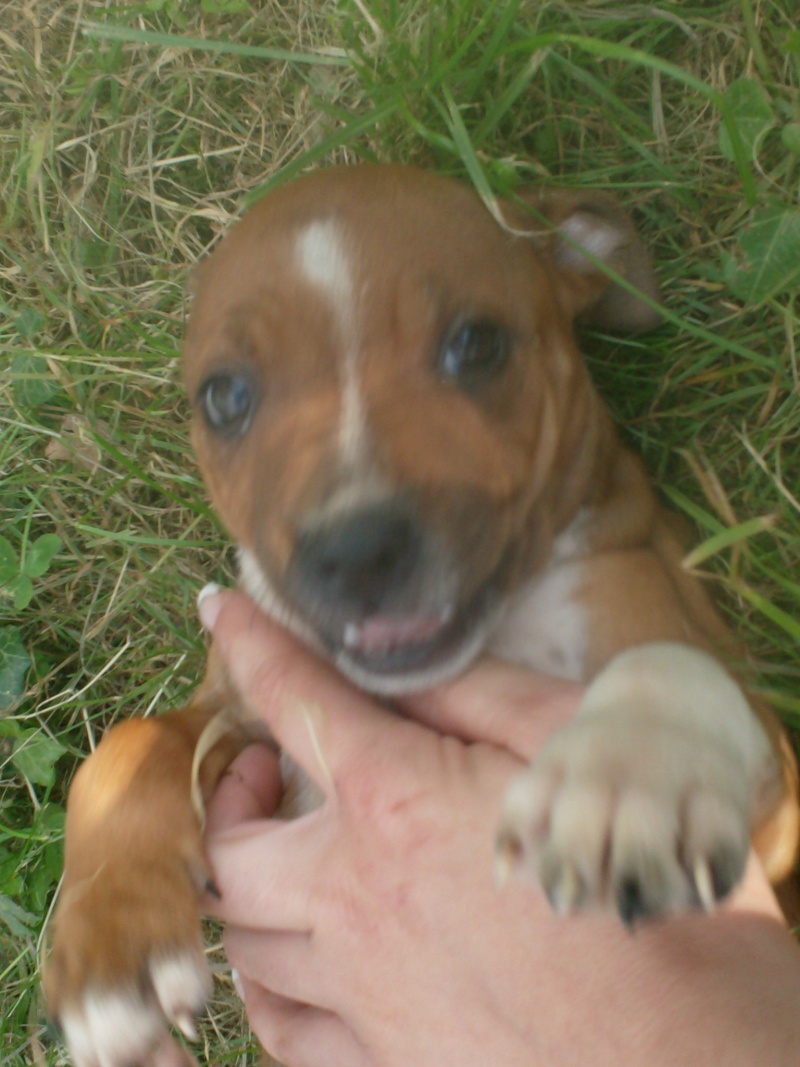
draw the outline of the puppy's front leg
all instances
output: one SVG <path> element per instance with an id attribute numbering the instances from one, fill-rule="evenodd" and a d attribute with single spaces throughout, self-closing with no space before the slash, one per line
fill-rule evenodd
<path id="1" fill-rule="evenodd" d="M 184 1059 L 166 1035 L 174 1023 L 188 1036 L 194 1035 L 194 1017 L 206 1002 L 211 983 L 201 944 L 199 897 L 202 890 L 214 890 L 204 851 L 197 797 L 208 797 L 222 772 L 246 741 L 244 731 L 233 729 L 215 743 L 199 770 L 193 769 L 198 741 L 221 714 L 237 714 L 236 704 L 220 673 L 211 668 L 194 702 L 187 708 L 154 718 L 129 720 L 113 728 L 81 767 L 70 790 L 65 837 L 66 857 L 64 881 L 55 915 L 52 945 L 43 975 L 48 1010 L 62 1028 L 76 1067 L 174 1064 Z"/>
<path id="2" fill-rule="evenodd" d="M 558 912 L 587 907 L 615 908 L 625 922 L 699 906 L 710 910 L 742 877 L 752 831 L 780 794 L 780 772 L 771 742 L 738 685 L 711 655 L 686 645 L 666 642 L 642 645 L 617 655 L 589 686 L 575 720 L 551 738 L 528 771 L 513 782 L 507 794 L 498 841 L 498 863 L 532 874 L 541 884 Z"/>

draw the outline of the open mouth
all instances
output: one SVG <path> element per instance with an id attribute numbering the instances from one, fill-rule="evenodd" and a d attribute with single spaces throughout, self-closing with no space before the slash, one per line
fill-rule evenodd
<path id="1" fill-rule="evenodd" d="M 466 601 L 416 610 L 379 610 L 365 618 L 324 622 L 277 592 L 268 581 L 265 571 L 254 554 L 242 547 L 239 554 L 241 579 L 244 588 L 264 610 L 315 647 L 324 651 L 352 681 L 370 691 L 396 693 L 429 684 L 433 675 L 440 679 L 464 669 L 482 647 L 485 637 L 505 600 L 509 559 L 505 559 Z"/>
<path id="2" fill-rule="evenodd" d="M 359 622 L 346 623 L 338 638 L 326 641 L 331 652 L 369 675 L 395 675 L 438 666 L 454 657 L 484 621 L 498 598 L 495 582 L 488 582 L 465 604 L 458 608 L 449 604 L 440 609 L 417 612 L 377 614 Z"/>

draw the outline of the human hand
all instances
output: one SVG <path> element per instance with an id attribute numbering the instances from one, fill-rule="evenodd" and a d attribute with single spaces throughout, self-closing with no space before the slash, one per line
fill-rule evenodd
<path id="1" fill-rule="evenodd" d="M 318 810 L 288 824 L 262 818 L 270 812 L 274 766 L 265 750 L 247 750 L 210 810 L 217 831 L 208 845 L 222 899 L 213 909 L 228 922 L 225 947 L 241 978 L 248 1015 L 262 1042 L 292 1067 L 415 1067 L 501 1063 L 506 1067 L 558 1067 L 589 1062 L 598 1067 L 664 1067 L 691 1062 L 784 1065 L 800 1040 L 794 991 L 800 978 L 800 956 L 778 919 L 776 904 L 755 863 L 735 900 L 716 917 L 684 917 L 628 934 L 616 923 L 589 917 L 557 919 L 537 891 L 513 882 L 500 893 L 492 880 L 492 842 L 504 787 L 548 735 L 575 710 L 579 689 L 496 663 L 484 663 L 453 684 L 403 702 L 413 720 L 394 715 L 359 693 L 263 617 L 238 593 L 204 600 L 203 613 L 236 684 L 251 706 L 259 709 L 278 740 L 315 780 L 327 798 Z"/>

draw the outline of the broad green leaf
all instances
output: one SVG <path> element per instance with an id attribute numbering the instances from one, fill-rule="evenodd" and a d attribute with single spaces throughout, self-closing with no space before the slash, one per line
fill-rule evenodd
<path id="1" fill-rule="evenodd" d="M 731 84 L 725 94 L 725 100 L 729 108 L 729 113 L 735 124 L 744 146 L 751 157 L 755 155 L 759 142 L 770 128 L 776 123 L 768 95 L 759 83 L 747 78 L 741 78 Z M 735 156 L 729 133 L 725 126 L 721 124 L 719 132 L 720 149 L 724 157 L 734 162 Z"/>
<path id="2" fill-rule="evenodd" d="M 19 562 L 13 546 L 6 538 L 0 535 L 0 584 L 6 583 L 16 576 L 19 571 Z"/>
<path id="3" fill-rule="evenodd" d="M 21 338 L 31 344 L 44 324 L 45 319 L 41 312 L 32 307 L 24 307 L 15 318 L 15 325 L 18 333 Z"/>
<path id="4" fill-rule="evenodd" d="M 743 266 L 731 260 L 726 266 L 725 273 L 726 282 L 738 298 L 755 304 L 800 285 L 800 209 L 788 207 L 780 202 L 755 213 L 750 224 L 740 235 L 739 245 L 744 261 Z"/>
<path id="5" fill-rule="evenodd" d="M 16 851 L 10 854 L 5 850 L 0 850 L 0 892 L 4 895 L 9 895 L 13 897 L 21 897 L 24 891 L 24 878 L 20 876 L 19 857 Z"/>
<path id="6" fill-rule="evenodd" d="M 59 389 L 59 384 L 54 378 L 44 357 L 33 354 L 21 354 L 14 357 L 11 362 L 11 376 L 14 395 L 20 406 L 30 409 L 36 409 L 51 398 Z"/>
<path id="7" fill-rule="evenodd" d="M 30 665 L 30 658 L 23 644 L 18 628 L 11 626 L 0 627 L 0 711 L 10 710 L 18 701 L 24 690 L 25 675 Z"/>
<path id="8" fill-rule="evenodd" d="M 7 589 L 13 595 L 15 611 L 20 612 L 25 610 L 28 606 L 33 598 L 34 590 L 33 584 L 30 578 L 26 574 L 21 574 L 7 584 Z"/>
<path id="9" fill-rule="evenodd" d="M 54 534 L 43 534 L 29 545 L 26 552 L 23 568 L 24 574 L 31 578 L 38 578 L 45 574 L 53 558 L 60 550 L 63 543 L 60 537 Z"/>
<path id="10" fill-rule="evenodd" d="M 784 145 L 791 153 L 800 155 L 800 122 L 794 122 L 786 125 L 781 132 L 781 138 Z"/>
<path id="11" fill-rule="evenodd" d="M 12 761 L 20 773 L 34 783 L 43 786 L 51 786 L 55 779 L 54 764 L 66 750 L 58 741 L 36 730 L 24 731 L 15 745 L 12 757 Z"/>
<path id="12" fill-rule="evenodd" d="M 12 899 L 4 895 L 0 895 L 0 922 L 6 926 L 14 937 L 22 939 L 29 935 L 36 923 L 36 916 L 26 911 Z"/>
<path id="13" fill-rule="evenodd" d="M 66 814 L 63 806 L 54 802 L 45 803 L 35 817 L 33 829 L 35 833 L 43 837 L 60 838 L 63 834 Z"/>
<path id="14" fill-rule="evenodd" d="M 25 881 L 25 902 L 38 914 L 42 914 L 46 911 L 48 900 L 52 890 L 58 883 L 63 872 L 64 860 L 62 843 L 54 843 L 45 847 L 38 861 L 27 874 Z"/>
<path id="15" fill-rule="evenodd" d="M 26 871 L 24 900 L 26 905 L 39 915 L 45 912 L 50 894 L 61 877 L 64 859 L 63 836 L 65 813 L 62 806 L 55 804 L 45 804 L 34 820 L 32 829 L 37 838 L 45 841 L 35 863 Z"/>

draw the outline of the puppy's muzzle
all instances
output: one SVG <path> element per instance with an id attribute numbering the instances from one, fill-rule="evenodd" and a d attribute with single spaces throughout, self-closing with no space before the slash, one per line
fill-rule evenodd
<path id="1" fill-rule="evenodd" d="M 402 595 L 419 567 L 423 539 L 419 525 L 408 509 L 395 500 L 361 507 L 328 520 L 317 521 L 303 529 L 296 539 L 291 568 L 296 588 L 304 597 L 323 601 L 334 611 L 355 622 L 389 610 L 402 599 Z"/>
<path id="2" fill-rule="evenodd" d="M 496 592 L 496 574 L 476 586 L 465 586 L 462 577 L 465 567 L 450 539 L 422 519 L 423 512 L 405 495 L 389 495 L 332 509 L 323 508 L 305 519 L 295 533 L 289 564 L 280 586 L 281 596 L 292 614 L 301 620 L 344 671 L 368 687 L 383 690 L 387 679 L 413 678 L 415 673 L 450 664 L 481 631 Z"/>

